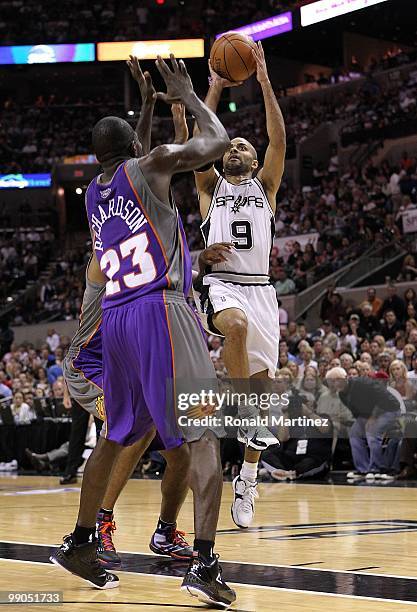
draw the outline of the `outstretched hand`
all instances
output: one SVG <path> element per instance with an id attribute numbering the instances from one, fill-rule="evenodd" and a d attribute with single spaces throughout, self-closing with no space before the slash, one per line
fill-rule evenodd
<path id="1" fill-rule="evenodd" d="M 126 62 L 130 70 L 132 76 L 134 80 L 138 83 L 142 99 L 142 102 L 155 102 L 157 97 L 155 88 L 154 88 L 151 76 L 148 71 L 142 72 L 138 58 L 136 56 L 130 55 L 128 60 Z"/>
<path id="2" fill-rule="evenodd" d="M 210 81 L 210 85 L 218 85 L 223 88 L 240 86 L 244 81 L 233 82 L 235 81 L 230 81 L 222 77 L 215 72 L 213 68 L 210 59 L 208 63 L 210 75 L 209 79 Z"/>
<path id="3" fill-rule="evenodd" d="M 157 94 L 157 98 L 169 104 L 181 103 L 186 97 L 193 93 L 193 87 L 191 79 L 184 64 L 183 60 L 177 61 L 174 55 L 170 53 L 172 71 L 160 55 L 158 56 L 156 62 L 156 66 L 167 86 L 167 93 L 159 92 Z"/>
<path id="4" fill-rule="evenodd" d="M 255 60 L 256 64 L 256 76 L 259 83 L 265 82 L 269 81 L 269 78 L 266 63 L 265 57 L 261 41 L 258 41 L 255 49 L 252 49 L 252 54 Z"/>

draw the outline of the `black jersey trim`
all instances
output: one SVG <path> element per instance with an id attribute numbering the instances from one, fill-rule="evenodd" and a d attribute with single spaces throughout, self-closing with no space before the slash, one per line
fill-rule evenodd
<path id="1" fill-rule="evenodd" d="M 253 181 L 257 184 L 264 196 L 271 215 L 273 216 L 271 217 L 275 217 L 275 214 L 272 209 L 268 198 L 266 193 L 261 182 L 260 181 L 256 176 Z"/>
<path id="2" fill-rule="evenodd" d="M 207 222 L 209 220 L 213 210 L 216 196 L 220 187 L 223 178 L 220 174 L 214 189 L 210 205 L 207 214 L 205 218 L 200 225 L 200 229 L 202 230 L 202 229 Z"/>

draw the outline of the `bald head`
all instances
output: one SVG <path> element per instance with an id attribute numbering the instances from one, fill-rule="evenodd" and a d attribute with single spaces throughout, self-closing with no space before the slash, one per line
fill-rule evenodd
<path id="1" fill-rule="evenodd" d="M 92 134 L 92 141 L 93 149 L 98 161 L 102 164 L 123 157 L 138 157 L 141 153 L 141 145 L 135 132 L 131 126 L 124 120 L 118 117 L 109 116 L 102 119 L 94 126 Z"/>
<path id="2" fill-rule="evenodd" d="M 348 381 L 348 377 L 347 373 L 345 369 L 341 367 L 332 367 L 326 374 L 325 379 L 327 383 L 330 390 L 334 392 L 342 391 L 346 388 Z"/>

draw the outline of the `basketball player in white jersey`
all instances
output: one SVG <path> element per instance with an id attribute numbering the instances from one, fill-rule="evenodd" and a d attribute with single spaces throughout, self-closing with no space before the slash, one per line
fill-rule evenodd
<path id="1" fill-rule="evenodd" d="M 256 76 L 262 90 L 266 113 L 266 124 L 269 141 L 263 166 L 259 169 L 256 150 L 244 137 L 234 138 L 223 158 L 224 176 L 219 175 L 213 165 L 194 173 L 203 221 L 201 226 L 206 245 L 223 242 L 232 243 L 230 249 L 224 248 L 225 261 L 212 267 L 203 279 L 203 290 L 197 306 L 208 323 L 210 331 L 223 335 L 225 339 L 223 357 L 229 375 L 234 381 L 234 389 L 241 393 L 250 378 L 274 378 L 278 360 L 279 340 L 279 317 L 276 293 L 269 281 L 269 257 L 275 230 L 274 218 L 276 207 L 276 195 L 279 188 L 284 168 L 286 141 L 284 119 L 269 79 L 262 45 L 259 41 L 253 53 L 257 65 Z M 240 433 L 238 440 L 246 442 L 245 458 L 240 474 L 233 480 L 234 498 L 232 506 L 232 516 L 237 527 L 246 528 L 251 524 L 254 514 L 254 500 L 257 496 L 257 467 L 261 451 L 269 445 L 278 442 L 266 428 L 258 427 L 255 432 Z M 219 77 L 210 67 L 211 75 L 210 87 L 205 102 L 211 110 L 216 111 L 224 87 L 237 85 Z M 249 406 L 239 407 L 239 417 L 254 416 Z"/>

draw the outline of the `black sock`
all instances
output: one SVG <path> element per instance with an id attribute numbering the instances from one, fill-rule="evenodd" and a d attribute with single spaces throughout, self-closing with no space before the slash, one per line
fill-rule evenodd
<path id="1" fill-rule="evenodd" d="M 77 524 L 72 534 L 75 545 L 85 544 L 91 542 L 95 540 L 95 530 L 96 532 L 95 526 L 91 528 L 82 527 Z"/>
<path id="2" fill-rule="evenodd" d="M 176 526 L 176 522 L 170 523 L 172 522 L 167 522 L 163 521 L 159 516 L 159 518 L 156 530 L 158 532 L 160 532 L 165 530 Z"/>
<path id="3" fill-rule="evenodd" d="M 198 555 L 203 557 L 206 562 L 210 563 L 214 559 L 214 555 L 213 551 L 214 547 L 214 541 L 205 540 L 201 539 L 194 539 L 194 545 L 193 550 L 198 553 Z"/>

